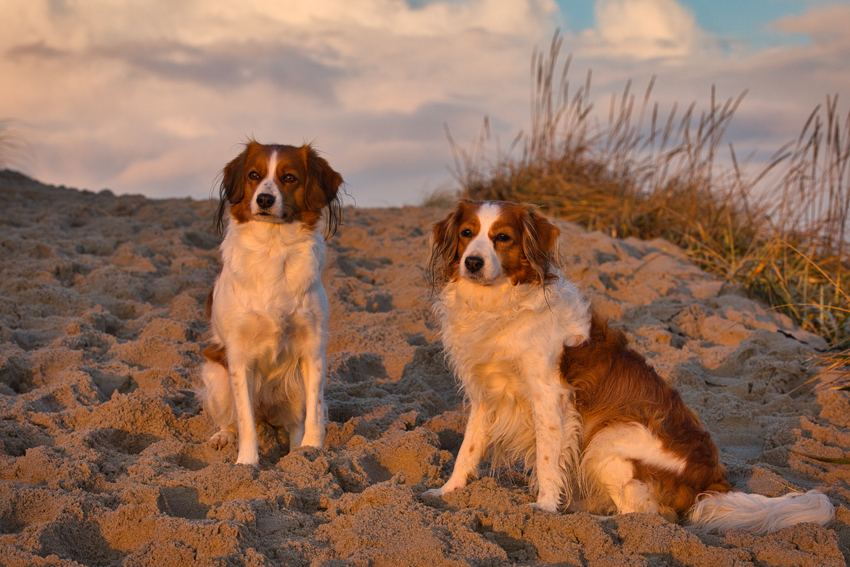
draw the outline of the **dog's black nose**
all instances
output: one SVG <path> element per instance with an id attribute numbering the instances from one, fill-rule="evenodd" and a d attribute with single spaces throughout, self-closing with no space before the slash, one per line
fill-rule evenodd
<path id="1" fill-rule="evenodd" d="M 464 261 L 466 267 L 468 271 L 474 273 L 478 271 L 484 266 L 484 261 L 481 257 L 469 256 Z"/>
<path id="2" fill-rule="evenodd" d="M 258 206 L 262 209 L 267 209 L 274 205 L 275 201 L 274 195 L 266 193 L 262 193 L 257 196 L 257 202 Z"/>

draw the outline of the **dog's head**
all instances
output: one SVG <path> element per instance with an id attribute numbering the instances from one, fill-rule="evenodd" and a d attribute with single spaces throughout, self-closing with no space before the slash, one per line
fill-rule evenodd
<path id="1" fill-rule="evenodd" d="M 512 284 L 543 283 L 554 276 L 552 269 L 559 230 L 531 205 L 502 202 L 474 202 L 462 200 L 458 202 L 446 218 L 433 225 L 431 251 L 427 274 L 432 285 L 438 287 L 448 282 L 463 279 L 481 285 L 491 285 L 508 279 Z"/>
<path id="2" fill-rule="evenodd" d="M 339 192 L 343 179 L 309 144 L 299 147 L 272 144 L 268 145 L 249 141 L 242 153 L 224 167 L 220 189 L 220 202 L 215 221 L 220 233 L 224 227 L 224 216 L 228 208 L 234 222 L 241 223 L 256 221 L 282 224 L 300 222 L 312 229 L 317 225 L 323 209 L 328 208 L 327 236 L 332 235 L 338 226 L 342 211 Z"/>

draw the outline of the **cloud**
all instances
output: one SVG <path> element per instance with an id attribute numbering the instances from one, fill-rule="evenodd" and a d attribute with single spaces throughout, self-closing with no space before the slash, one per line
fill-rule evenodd
<path id="1" fill-rule="evenodd" d="M 595 8 L 597 27 L 582 34 L 581 40 L 587 44 L 585 51 L 593 55 L 642 60 L 650 59 L 681 58 L 692 54 L 699 43 L 708 37 L 698 26 L 693 14 L 674 0 L 597 0 Z"/>
<path id="2" fill-rule="evenodd" d="M 841 44 L 845 46 L 850 45 L 850 37 L 847 32 L 847 25 L 850 20 L 850 5 L 844 4 L 837 4 L 813 9 L 801 15 L 783 18 L 773 23 L 770 28 L 787 34 L 802 33 L 807 35 L 814 45 L 830 45 Z"/>
<path id="3" fill-rule="evenodd" d="M 284 143 L 315 141 L 356 189 L 361 203 L 385 202 L 383 195 L 418 195 L 423 185 L 445 182 L 450 154 L 442 123 L 472 128 L 486 114 L 506 115 L 512 124 L 527 112 L 527 66 L 531 46 L 548 38 L 557 9 L 552 0 L 503 0 L 437 1 L 414 7 L 401 0 L 317 0 L 302 2 L 208 0 L 203 2 L 34 0 L 24 3 L 4 3 L 0 10 L 0 73 L 17 79 L 2 86 L 0 113 L 23 120 L 37 159 L 29 171 L 48 182 L 158 195 L 208 195 L 211 180 L 247 136 Z"/>
<path id="4" fill-rule="evenodd" d="M 327 102 L 334 99 L 334 85 L 345 72 L 315 60 L 308 54 L 286 45 L 269 45 L 256 43 L 220 44 L 205 49 L 174 43 L 156 44 L 123 44 L 96 50 L 92 55 L 121 60 L 128 65 L 162 80 L 193 84 L 219 90 L 232 90 L 260 81 L 269 81 L 285 91 L 293 91 L 317 97 Z"/>
<path id="5" fill-rule="evenodd" d="M 62 58 L 67 56 L 68 52 L 47 45 L 43 39 L 32 43 L 16 45 L 7 50 L 6 55 L 9 59 L 17 61 L 27 58 L 31 58 L 47 60 Z"/>
<path id="6" fill-rule="evenodd" d="M 562 17 L 553 0 L 344 0 L 280 1 L 266 0 L 179 2 L 168 0 L 31 0 L 0 3 L 0 75 L 15 78 L 0 83 L 0 116 L 18 119 L 35 157 L 27 171 L 47 182 L 155 196 L 208 196 L 215 176 L 247 137 L 282 143 L 314 142 L 343 175 L 359 205 L 412 203 L 419 199 L 423 188 L 434 188 L 450 180 L 451 151 L 443 130 L 446 123 L 461 146 L 477 138 L 484 115 L 491 117 L 491 130 L 503 150 L 529 122 L 529 60 L 535 44 L 545 49 Z M 810 109 L 829 92 L 847 91 L 848 41 L 839 22 L 848 21 L 848 6 L 822 7 L 772 24 L 779 34 L 809 34 L 811 41 L 750 53 L 701 29 L 693 13 L 676 0 L 597 0 L 595 28 L 565 36 L 564 53 L 574 53 L 572 78 L 581 81 L 587 68 L 594 69 L 593 97 L 603 121 L 607 116 L 607 95 L 620 92 L 629 77 L 635 79 L 639 97 L 653 75 L 658 75 L 654 97 L 669 109 L 672 102 L 707 101 L 713 83 L 721 100 L 751 88 L 734 124 L 734 139 L 776 147 L 794 135 Z"/>

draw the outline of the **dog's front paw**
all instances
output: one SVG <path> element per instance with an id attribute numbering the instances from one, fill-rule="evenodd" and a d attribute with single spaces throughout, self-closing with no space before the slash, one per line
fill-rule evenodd
<path id="1" fill-rule="evenodd" d="M 236 463 L 239 464 L 249 465 L 255 467 L 259 467 L 259 457 L 257 451 L 246 450 L 239 452 Z"/>
<path id="2" fill-rule="evenodd" d="M 422 497 L 442 497 L 446 492 L 441 488 L 436 488 L 434 489 L 429 489 L 422 493 Z"/>
<path id="3" fill-rule="evenodd" d="M 321 449 L 323 448 L 323 441 L 321 435 L 315 435 L 305 434 L 300 444 L 300 447 L 315 447 Z"/>
<path id="4" fill-rule="evenodd" d="M 578 334 L 567 337 L 563 343 L 568 347 L 575 347 L 580 345 L 588 340 L 589 336 L 588 334 Z"/>
<path id="5" fill-rule="evenodd" d="M 544 502 L 536 502 L 527 504 L 529 507 L 546 512 L 553 513 L 557 512 L 558 507 L 556 503 Z"/>
<path id="6" fill-rule="evenodd" d="M 214 434 L 209 440 L 209 444 L 213 447 L 220 450 L 227 446 L 229 444 L 234 442 L 236 438 L 235 433 L 229 430 L 225 430 L 223 429 Z"/>
<path id="7" fill-rule="evenodd" d="M 441 497 L 447 494 L 465 486 L 466 482 L 459 483 L 454 481 L 451 477 L 442 487 L 428 490 L 422 493 L 423 496 L 430 497 Z"/>
<path id="8" fill-rule="evenodd" d="M 430 497 L 441 497 L 456 490 L 464 487 L 467 483 L 467 474 L 457 474 L 456 470 L 445 483 L 442 487 L 425 491 L 422 495 Z"/>

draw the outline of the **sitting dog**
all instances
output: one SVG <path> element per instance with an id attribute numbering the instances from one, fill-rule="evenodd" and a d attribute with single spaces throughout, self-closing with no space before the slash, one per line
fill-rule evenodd
<path id="1" fill-rule="evenodd" d="M 343 180 L 309 145 L 298 147 L 283 145 L 265 145 L 250 141 L 242 153 L 224 167 L 216 223 L 223 236 L 221 247 L 222 267 L 206 303 L 211 332 L 211 343 L 203 352 L 203 398 L 208 411 L 219 428 L 209 442 L 220 449 L 238 438 L 237 463 L 258 465 L 258 440 L 255 419 L 286 428 L 291 450 L 303 445 L 322 447 L 324 435 L 324 356 L 328 311 L 327 298 L 320 279 L 325 260 L 322 211 L 328 209 L 326 235 L 332 236 L 341 218 L 341 207 L 338 192 Z"/>
<path id="2" fill-rule="evenodd" d="M 460 201 L 445 219 L 435 224 L 428 271 L 432 285 L 442 289 L 434 305 L 448 359 L 467 396 L 471 411 L 453 472 L 445 484 L 424 494 L 439 496 L 464 486 L 486 453 L 488 443 L 492 445 L 494 464 L 523 458 L 538 492 L 535 506 L 550 512 L 571 501 L 571 478 L 576 475 L 588 510 L 597 513 L 657 512 L 672 521 L 686 519 L 703 529 L 719 531 L 740 527 L 755 533 L 768 533 L 799 522 L 829 523 L 835 512 L 827 497 L 814 491 L 774 498 L 737 492 L 727 480 L 716 447 L 694 413 L 685 406 L 677 391 L 665 383 L 638 353 L 628 348 L 626 336 L 595 315 L 573 284 L 564 279 L 552 265 L 559 230 L 532 207 L 507 203 Z"/>

